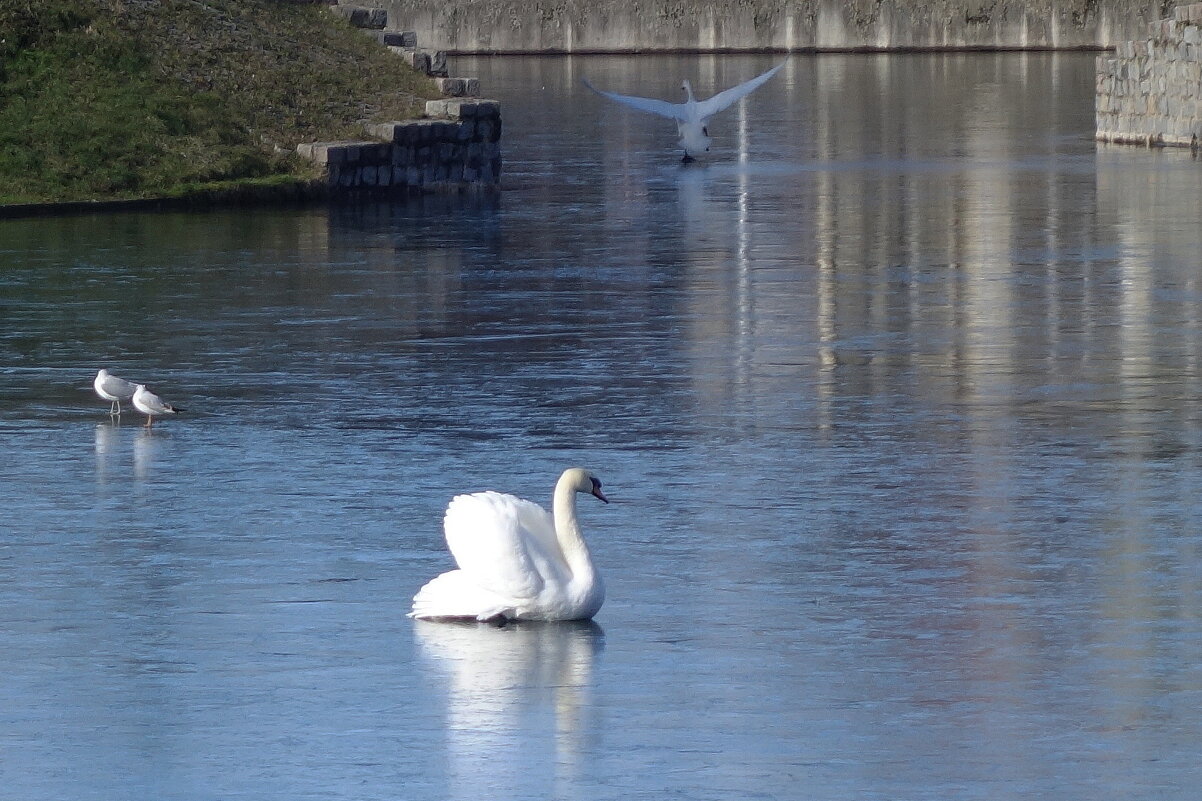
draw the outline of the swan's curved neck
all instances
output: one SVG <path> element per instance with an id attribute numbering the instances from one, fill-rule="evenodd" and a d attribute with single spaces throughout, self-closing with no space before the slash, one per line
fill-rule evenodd
<path id="1" fill-rule="evenodd" d="M 686 102 L 691 103 L 695 102 L 690 80 L 685 79 L 682 83 L 682 87 L 686 94 Z"/>
<path id="2" fill-rule="evenodd" d="M 561 480 L 556 486 L 553 501 L 553 515 L 557 539 L 566 562 L 575 577 L 591 576 L 594 572 L 591 555 L 580 531 L 576 508 L 576 490 L 570 482 Z"/>

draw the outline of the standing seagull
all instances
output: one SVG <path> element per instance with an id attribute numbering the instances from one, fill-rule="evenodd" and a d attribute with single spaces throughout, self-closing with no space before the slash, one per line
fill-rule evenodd
<path id="1" fill-rule="evenodd" d="M 110 415 L 118 417 L 121 413 L 120 403 L 124 400 L 128 402 L 133 396 L 137 386 L 131 382 L 110 374 L 106 369 L 100 369 L 95 377 L 93 385 L 96 393 L 103 399 L 111 402 Z"/>
<path id="2" fill-rule="evenodd" d="M 150 428 L 155 416 L 165 414 L 174 414 L 184 410 L 167 403 L 161 398 L 148 390 L 145 385 L 138 384 L 132 398 L 132 402 L 135 408 L 147 416 L 146 428 Z"/>
<path id="3" fill-rule="evenodd" d="M 729 107 L 752 92 L 771 78 L 783 67 L 783 63 L 746 82 L 725 90 L 703 101 L 698 101 L 694 98 L 690 81 L 682 81 L 682 89 L 687 97 L 683 104 L 673 104 L 663 100 L 623 95 L 597 89 L 584 78 L 583 82 L 585 86 L 598 94 L 641 111 L 675 119 L 680 137 L 679 144 L 684 150 L 683 163 L 691 162 L 695 153 L 708 152 L 712 141 L 708 134 L 708 122 L 710 118 Z"/>

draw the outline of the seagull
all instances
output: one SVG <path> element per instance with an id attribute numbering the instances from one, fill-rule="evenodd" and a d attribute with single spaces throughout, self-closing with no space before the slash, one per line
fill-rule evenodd
<path id="1" fill-rule="evenodd" d="M 675 120 L 680 137 L 679 144 L 685 150 L 682 162 L 687 163 L 694 161 L 693 154 L 708 152 L 712 141 L 708 134 L 708 122 L 710 118 L 729 107 L 755 90 L 771 78 L 783 67 L 783 63 L 746 82 L 725 90 L 703 101 L 698 101 L 694 98 L 691 84 L 687 79 L 682 82 L 682 89 L 686 96 L 686 102 L 679 104 L 673 104 L 663 100 L 623 95 L 598 89 L 586 79 L 582 80 L 586 87 L 600 95 L 638 110 Z"/>
<path id="2" fill-rule="evenodd" d="M 93 384 L 95 392 L 103 399 L 111 402 L 110 416 L 119 416 L 121 412 L 120 401 L 125 400 L 130 400 L 135 393 L 136 385 L 131 382 L 110 374 L 106 369 L 100 369 L 95 378 Z"/>
<path id="3" fill-rule="evenodd" d="M 138 384 L 132 397 L 132 402 L 135 408 L 147 416 L 146 428 L 150 428 L 155 416 L 165 414 L 174 414 L 185 410 L 167 403 L 161 398 L 147 389 L 145 385 Z"/>

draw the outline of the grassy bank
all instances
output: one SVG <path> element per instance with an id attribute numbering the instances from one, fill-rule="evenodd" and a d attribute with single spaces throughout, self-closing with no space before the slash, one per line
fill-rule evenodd
<path id="1" fill-rule="evenodd" d="M 233 182 L 273 183 L 289 176 L 312 178 L 312 168 L 293 155 L 298 142 L 361 136 L 360 121 L 396 119 L 419 115 L 424 99 L 437 96 L 430 80 L 320 6 L 269 0 L 0 0 L 0 204 L 175 196 Z"/>

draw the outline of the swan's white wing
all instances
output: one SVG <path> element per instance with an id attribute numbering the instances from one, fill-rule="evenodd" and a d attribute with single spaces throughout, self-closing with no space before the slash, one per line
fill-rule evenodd
<path id="1" fill-rule="evenodd" d="M 686 119 L 685 108 L 683 104 L 673 104 L 663 100 L 623 95 L 598 89 L 591 84 L 587 79 L 582 79 L 583 84 L 592 91 L 602 96 L 640 111 L 672 119 L 682 120 Z"/>
<path id="2" fill-rule="evenodd" d="M 725 90 L 703 101 L 698 102 L 696 108 L 698 116 L 701 120 L 705 120 L 724 110 L 752 92 L 774 76 L 784 65 L 783 63 L 748 81 Z"/>
<path id="3" fill-rule="evenodd" d="M 453 497 L 444 516 L 444 530 L 449 549 L 462 572 L 484 590 L 508 599 L 528 599 L 537 595 L 548 581 L 560 581 L 564 571 L 551 516 L 538 505 L 513 496 L 494 492 L 483 492 Z"/>

